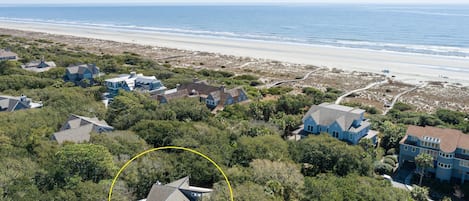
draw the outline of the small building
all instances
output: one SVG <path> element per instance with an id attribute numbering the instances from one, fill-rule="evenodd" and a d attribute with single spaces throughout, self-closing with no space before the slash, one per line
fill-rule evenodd
<path id="1" fill-rule="evenodd" d="M 248 100 L 246 92 L 240 87 L 232 89 L 227 90 L 224 86 L 217 87 L 209 85 L 207 82 L 195 80 L 191 83 L 180 85 L 177 88 L 169 90 L 164 93 L 153 97 L 161 103 L 166 103 L 173 99 L 176 99 L 186 97 L 194 97 L 199 98 L 200 101 L 205 103 L 211 110 L 217 107 L 223 108 L 224 106 L 239 103 Z"/>
<path id="2" fill-rule="evenodd" d="M 55 62 L 51 61 L 45 61 L 43 57 L 42 59 L 38 61 L 33 61 L 20 66 L 22 67 L 22 68 L 29 71 L 40 72 L 42 72 L 50 70 L 51 68 L 55 68 L 56 66 Z"/>
<path id="3" fill-rule="evenodd" d="M 91 136 L 90 133 L 93 132 L 100 133 L 114 130 L 113 126 L 110 126 L 104 121 L 97 118 L 92 118 L 71 114 L 64 125 L 62 126 L 60 130 L 52 135 L 52 140 L 56 141 L 60 144 L 67 142 L 81 143 L 89 141 Z"/>
<path id="4" fill-rule="evenodd" d="M 118 90 L 135 91 L 153 94 L 162 94 L 167 88 L 163 85 L 161 81 L 154 76 L 145 76 L 142 74 L 138 74 L 134 72 L 129 73 L 131 74 L 123 74 L 118 77 L 105 80 L 105 84 L 107 88 L 110 97 L 113 97 L 118 94 Z"/>
<path id="5" fill-rule="evenodd" d="M 64 79 L 67 81 L 72 82 L 78 85 L 85 80 L 88 80 L 90 85 L 94 84 L 94 79 L 100 76 L 100 69 L 94 64 L 82 64 L 80 65 L 70 66 L 66 68 L 66 74 Z"/>
<path id="6" fill-rule="evenodd" d="M 6 61 L 10 60 L 14 61 L 18 60 L 18 55 L 15 53 L 8 50 L 0 49 L 0 61 Z"/>
<path id="7" fill-rule="evenodd" d="M 303 131 L 306 133 L 318 134 L 324 132 L 330 134 L 331 136 L 340 140 L 349 142 L 356 145 L 363 137 L 370 139 L 375 145 L 377 142 L 377 132 L 369 130 L 371 125 L 368 120 L 364 118 L 365 111 L 361 109 L 328 103 L 323 103 L 319 105 L 313 105 L 302 119 L 304 126 Z"/>
<path id="8" fill-rule="evenodd" d="M 189 186 L 189 177 L 185 177 L 183 178 L 168 184 L 164 185 L 158 182 L 153 185 L 146 199 L 139 200 L 141 201 L 200 201 L 205 200 L 204 198 L 208 197 L 213 190 L 211 189 L 199 187 Z"/>
<path id="9" fill-rule="evenodd" d="M 32 102 L 32 100 L 26 96 L 24 95 L 19 96 L 21 97 L 15 97 L 3 95 L 0 95 L 0 112 L 11 112 L 19 110 L 26 109 L 39 108 L 43 106 L 42 102 Z"/>
<path id="10" fill-rule="evenodd" d="M 454 178 L 458 180 L 462 183 L 469 179 L 469 135 L 465 134 L 458 130 L 445 128 L 440 128 L 428 126 L 424 127 L 410 125 L 408 128 L 404 137 L 400 142 L 399 157 L 399 164 L 403 164 L 408 162 L 415 163 L 415 157 L 421 153 L 425 153 L 431 155 L 433 158 L 433 167 L 427 169 L 428 172 L 434 173 L 436 178 L 442 181 L 448 181 Z"/>

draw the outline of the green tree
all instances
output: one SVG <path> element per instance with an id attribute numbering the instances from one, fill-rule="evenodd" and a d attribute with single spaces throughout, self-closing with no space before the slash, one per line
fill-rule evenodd
<path id="1" fill-rule="evenodd" d="M 433 158 L 431 155 L 423 153 L 420 154 L 415 157 L 415 159 L 416 165 L 419 170 L 420 178 L 419 182 L 419 186 L 421 186 L 423 177 L 427 168 L 429 168 L 433 167 Z"/>
<path id="2" fill-rule="evenodd" d="M 70 144 L 66 145 L 57 152 L 55 160 L 56 168 L 57 172 L 55 175 L 59 177 L 58 179 L 64 181 L 73 176 L 79 176 L 85 180 L 90 180 L 94 182 L 98 182 L 103 179 L 108 178 L 113 175 L 115 169 L 112 156 L 109 152 L 105 147 L 100 145 L 86 144 Z"/>
<path id="3" fill-rule="evenodd" d="M 412 198 L 416 201 L 427 201 L 428 199 L 428 194 L 429 192 L 427 188 L 414 185 L 413 184 L 413 189 L 411 190 L 411 194 Z"/>

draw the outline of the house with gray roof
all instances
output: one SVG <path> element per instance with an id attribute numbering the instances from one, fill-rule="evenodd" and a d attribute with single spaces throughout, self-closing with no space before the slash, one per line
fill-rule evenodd
<path id="1" fill-rule="evenodd" d="M 42 72 L 47 71 L 51 69 L 56 67 L 56 66 L 55 62 L 51 61 L 45 61 L 43 56 L 40 61 L 33 61 L 20 66 L 22 67 L 22 68 L 29 71 L 38 72 Z"/>
<path id="2" fill-rule="evenodd" d="M 100 76 L 100 69 L 94 64 L 82 64 L 80 65 L 76 65 L 67 67 L 66 70 L 66 74 L 64 78 L 65 82 L 66 81 L 72 82 L 78 85 L 84 81 L 84 80 L 88 80 L 91 85 L 94 83 L 94 79 Z"/>
<path id="3" fill-rule="evenodd" d="M 43 106 L 42 102 L 32 102 L 32 100 L 26 96 L 22 95 L 19 97 L 8 96 L 4 95 L 0 95 L 0 112 L 11 112 L 24 109 L 39 108 Z"/>
<path id="4" fill-rule="evenodd" d="M 377 133 L 370 130 L 371 123 L 364 117 L 365 111 L 361 109 L 328 103 L 323 103 L 319 105 L 313 105 L 302 119 L 304 126 L 303 131 L 312 134 L 327 133 L 331 135 L 331 136 L 340 140 L 349 142 L 356 145 L 364 137 L 371 140 L 375 145 L 377 141 Z"/>
<path id="5" fill-rule="evenodd" d="M 10 60 L 14 61 L 18 60 L 18 55 L 15 53 L 8 50 L 0 49 L 0 61 L 6 61 Z"/>
<path id="6" fill-rule="evenodd" d="M 205 103 L 209 109 L 213 109 L 217 108 L 222 110 L 225 106 L 242 102 L 248 100 L 246 92 L 240 87 L 232 89 L 227 89 L 223 86 L 218 87 L 209 85 L 206 81 L 199 81 L 195 79 L 192 83 L 183 84 L 174 89 L 169 90 L 164 93 L 153 97 L 153 98 L 158 100 L 161 103 L 166 103 L 173 99 L 176 99 L 186 97 L 197 97 L 200 101 Z"/>
<path id="7" fill-rule="evenodd" d="M 113 97 L 117 95 L 119 90 L 130 91 L 135 91 L 147 93 L 152 94 L 162 94 L 167 88 L 163 85 L 161 81 L 154 76 L 145 76 L 142 74 L 137 74 L 136 72 L 132 72 L 129 74 L 122 74 L 117 77 L 105 80 L 105 84 L 107 88 L 108 94 L 109 97 Z"/>
<path id="8" fill-rule="evenodd" d="M 92 118 L 71 114 L 65 124 L 61 127 L 60 131 L 53 134 L 52 139 L 56 141 L 61 144 L 67 141 L 70 142 L 79 143 L 88 142 L 90 139 L 90 133 L 93 132 L 100 133 L 114 130 L 113 126 L 109 126 L 105 121 L 97 119 L 96 117 Z"/>
<path id="9" fill-rule="evenodd" d="M 200 201 L 208 197 L 213 190 L 211 189 L 199 187 L 189 186 L 189 177 L 185 177 L 179 180 L 163 185 L 158 182 L 153 185 L 146 199 L 143 199 L 139 201 Z"/>

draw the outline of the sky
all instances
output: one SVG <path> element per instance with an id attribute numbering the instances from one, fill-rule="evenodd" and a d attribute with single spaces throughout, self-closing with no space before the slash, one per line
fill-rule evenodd
<path id="1" fill-rule="evenodd" d="M 469 0 L 19 0 L 0 0 L 0 5 L 3 4 L 128 4 L 140 3 L 171 4 L 205 4 L 234 3 L 238 4 L 261 3 L 343 3 L 347 4 L 354 3 L 365 3 L 402 4 L 469 4 Z"/>

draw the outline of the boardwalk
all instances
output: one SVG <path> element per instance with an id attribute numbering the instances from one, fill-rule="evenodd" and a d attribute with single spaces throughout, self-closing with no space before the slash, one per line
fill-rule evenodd
<path id="1" fill-rule="evenodd" d="M 283 80 L 275 82 L 271 84 L 267 85 L 267 88 L 272 88 L 272 87 L 280 85 L 285 83 L 294 82 L 303 81 L 307 79 L 310 75 L 320 70 L 321 70 L 321 68 L 317 68 L 319 69 L 316 69 L 307 73 L 304 77 L 300 79 L 288 80 Z"/>
<path id="2" fill-rule="evenodd" d="M 366 90 L 372 87 L 383 84 L 387 82 L 387 80 L 384 80 L 376 82 L 370 84 L 363 88 L 353 90 L 346 93 L 341 96 L 336 100 L 335 104 L 340 104 L 341 101 L 346 97 L 354 93 Z"/>
<path id="3" fill-rule="evenodd" d="M 395 104 L 401 96 L 405 94 L 420 88 L 423 88 L 427 86 L 428 84 L 429 83 L 425 82 L 420 85 L 418 85 L 410 89 L 400 93 L 395 96 L 392 101 L 390 105 L 383 113 L 383 115 L 385 115 L 393 108 Z"/>

